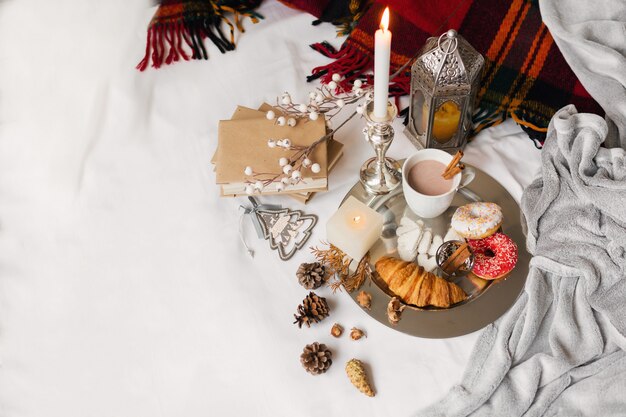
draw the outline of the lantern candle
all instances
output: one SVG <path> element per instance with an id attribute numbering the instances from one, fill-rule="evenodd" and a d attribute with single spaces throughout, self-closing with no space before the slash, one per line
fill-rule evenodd
<path id="1" fill-rule="evenodd" d="M 441 143 L 445 143 L 451 139 L 457 131 L 461 115 L 460 110 L 457 104 L 451 101 L 445 101 L 433 115 L 433 121 L 432 134 L 434 139 Z M 426 130 L 426 125 L 428 120 L 430 109 L 425 103 L 423 107 L 422 124 L 423 124 L 422 128 L 425 133 Z"/>
<path id="2" fill-rule="evenodd" d="M 327 241 L 338 248 L 347 255 L 358 262 L 374 244 L 378 240 L 382 233 L 383 221 L 383 216 L 352 196 L 347 199 L 333 216 L 329 220 L 327 224 Z"/>
<path id="3" fill-rule="evenodd" d="M 406 133 L 410 140 L 419 148 L 433 148 L 445 150 L 452 153 L 465 147 L 470 133 L 477 95 L 481 88 L 481 76 L 485 59 L 455 30 L 451 29 L 437 37 L 429 38 L 412 66 L 411 73 L 411 104 Z"/>
<path id="4" fill-rule="evenodd" d="M 389 82 L 390 60 L 392 32 L 388 30 L 389 22 L 389 9 L 387 6 L 381 18 L 380 29 L 375 32 L 375 54 L 374 77 L 374 116 L 379 119 L 387 119 L 387 109 Z"/>

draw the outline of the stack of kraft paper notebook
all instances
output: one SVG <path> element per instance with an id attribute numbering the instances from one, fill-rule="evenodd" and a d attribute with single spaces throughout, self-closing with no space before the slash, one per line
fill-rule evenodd
<path id="1" fill-rule="evenodd" d="M 280 116 L 280 111 L 267 104 L 263 104 L 258 110 L 238 106 L 231 119 L 220 121 L 218 131 L 218 146 L 211 162 L 215 165 L 216 182 L 220 187 L 222 196 L 239 196 L 246 195 L 245 186 L 254 179 L 244 174 L 245 167 L 251 166 L 255 173 L 263 173 L 258 179 L 266 179 L 280 173 L 282 169 L 279 164 L 279 158 L 284 157 L 289 158 L 295 151 L 278 147 L 270 148 L 267 140 L 289 138 L 293 146 L 308 146 L 326 134 L 326 127 L 323 117 L 315 121 L 301 119 L 294 127 L 280 126 L 273 121 L 266 118 L 267 110 L 273 110 Z M 326 191 L 328 186 L 328 173 L 343 154 L 343 144 L 332 139 L 316 147 L 308 158 L 320 165 L 320 173 L 313 173 L 309 168 L 302 171 L 302 179 L 299 183 L 289 185 L 282 191 L 277 191 L 276 184 L 269 184 L 260 191 L 255 191 L 256 195 L 285 194 L 305 203 L 317 192 Z"/>

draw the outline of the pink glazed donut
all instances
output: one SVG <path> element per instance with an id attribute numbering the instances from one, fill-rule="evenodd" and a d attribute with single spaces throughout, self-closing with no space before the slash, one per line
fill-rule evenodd
<path id="1" fill-rule="evenodd" d="M 469 244 L 474 253 L 475 259 L 472 273 L 481 278 L 488 280 L 493 280 L 505 277 L 510 271 L 514 269 L 518 259 L 518 251 L 516 243 L 503 233 L 499 232 L 486 238 L 478 240 L 469 240 Z"/>

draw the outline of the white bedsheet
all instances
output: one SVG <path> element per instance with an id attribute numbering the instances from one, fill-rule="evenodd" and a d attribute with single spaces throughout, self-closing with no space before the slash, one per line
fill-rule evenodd
<path id="1" fill-rule="evenodd" d="M 295 280 L 297 265 L 312 258 L 305 249 L 289 262 L 282 262 L 263 240 L 251 240 L 258 256 L 250 260 L 236 235 L 240 200 L 219 198 L 209 161 L 216 144 L 217 121 L 229 117 L 237 104 L 253 107 L 286 91 L 303 98 L 312 87 L 303 80 L 311 67 L 328 61 L 307 46 L 312 42 L 335 37 L 332 25 L 311 26 L 312 17 L 268 0 L 259 11 L 267 18 L 256 26 L 247 21 L 236 52 L 222 55 L 209 44 L 210 61 L 182 63 L 140 73 L 133 68 L 143 55 L 146 26 L 154 10 L 149 1 L 0 1 L 0 415 L 27 417 L 285 416 L 408 415 L 444 394 L 461 376 L 477 334 L 445 340 L 420 339 L 396 332 L 367 317 L 343 292 L 333 296 L 328 288 L 317 291 L 330 299 L 332 317 L 307 330 L 292 325 L 294 310 L 307 292 Z M 466 159 L 499 180 L 517 200 L 539 170 L 539 152 L 515 123 L 507 122 L 480 134 L 467 148 Z M 288 198 L 268 200 L 317 214 L 321 220 L 310 243 L 324 239 L 324 224 L 356 179 L 360 164 L 373 153 L 360 134 L 363 122 L 353 121 L 337 135 L 347 151 L 330 179 L 330 192 L 315 197 L 305 208 Z M 325 375 L 314 377 L 303 371 L 298 358 L 305 343 L 325 341 L 334 352 L 334 364 Z M 349 384 L 342 368 L 351 356 L 367 361 L 378 396 L 367 399 Z M 364 329 L 369 337 L 357 342 L 328 335 L 333 322 Z M 398 120 L 390 156 L 401 158 L 413 151 Z"/>

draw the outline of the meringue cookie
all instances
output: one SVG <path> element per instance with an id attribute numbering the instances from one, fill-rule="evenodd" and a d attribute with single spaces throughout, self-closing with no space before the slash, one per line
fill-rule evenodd
<path id="1" fill-rule="evenodd" d="M 427 254 L 432 242 L 432 233 L 431 229 L 426 229 L 423 234 L 419 243 L 419 245 L 417 251 L 420 254 Z"/>
<path id="2" fill-rule="evenodd" d="M 460 235 L 452 228 L 450 228 L 446 234 L 443 239 L 444 242 L 454 240 L 464 241 L 465 239 Z"/>
<path id="3" fill-rule="evenodd" d="M 417 263 L 424 268 L 427 272 L 431 272 L 437 267 L 436 258 L 432 257 L 425 253 L 421 254 L 419 254 L 417 258 Z"/>
<path id="4" fill-rule="evenodd" d="M 422 235 L 422 228 L 415 228 L 407 232 L 405 232 L 398 235 L 398 252 L 402 260 L 407 261 L 412 261 L 417 257 L 417 252 L 418 244 Z"/>
<path id="5" fill-rule="evenodd" d="M 431 246 L 430 247 L 427 254 L 434 257 L 435 256 L 438 249 L 441 245 L 443 242 L 443 238 L 439 235 L 435 235 L 432 240 Z"/>
<path id="6" fill-rule="evenodd" d="M 412 230 L 418 228 L 423 229 L 424 225 L 423 221 L 419 220 L 418 221 L 414 221 L 407 217 L 403 217 L 400 222 L 400 225 L 397 229 L 396 234 L 399 236 Z"/>

